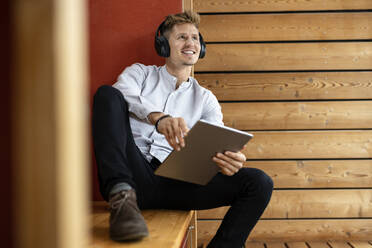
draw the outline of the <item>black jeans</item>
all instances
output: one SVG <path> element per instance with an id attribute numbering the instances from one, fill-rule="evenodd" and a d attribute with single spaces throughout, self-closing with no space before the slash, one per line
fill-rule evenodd
<path id="1" fill-rule="evenodd" d="M 128 108 L 121 92 L 110 86 L 101 86 L 94 96 L 93 111 L 93 136 L 95 155 L 98 168 L 98 173 L 101 195 L 107 200 L 110 191 L 115 184 L 125 182 L 132 186 L 136 191 L 140 209 L 154 208 L 192 210 L 207 209 L 224 206 L 231 206 L 224 218 L 217 232 L 208 247 L 224 247 L 231 248 L 243 246 L 249 234 L 262 214 L 270 199 L 273 187 L 273 181 L 263 171 L 253 168 L 243 168 L 233 176 L 228 176 L 218 173 L 207 185 L 203 186 L 162 177 L 154 174 L 154 169 L 157 165 L 155 161 L 149 164 L 135 144 L 129 122 Z"/>

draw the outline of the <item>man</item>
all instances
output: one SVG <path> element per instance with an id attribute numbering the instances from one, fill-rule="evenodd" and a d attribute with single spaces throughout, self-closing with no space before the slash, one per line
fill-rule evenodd
<path id="1" fill-rule="evenodd" d="M 135 64 L 125 69 L 113 86 L 102 86 L 95 94 L 93 108 L 93 135 L 101 195 L 109 202 L 111 210 L 110 221 L 110 238 L 118 241 L 142 238 L 148 235 L 148 230 L 139 209 L 154 208 L 177 209 L 205 209 L 223 206 L 231 206 L 217 232 L 207 247 L 226 247 L 231 248 L 244 246 L 245 241 L 269 202 L 273 186 L 272 180 L 263 171 L 252 168 L 242 168 L 246 158 L 242 152 L 232 152 L 218 153 L 213 159 L 221 171 L 207 185 L 203 186 L 162 177 L 154 175 L 154 171 L 173 149 L 180 151 L 186 144 L 184 138 L 190 128 L 201 119 L 223 126 L 221 109 L 216 97 L 208 90 L 200 86 L 194 78 L 190 76 L 192 65 L 205 55 L 205 44 L 198 30 L 199 16 L 191 11 L 168 16 L 158 29 L 155 40 L 156 49 L 159 55 L 166 57 L 166 64 L 161 67 Z"/>

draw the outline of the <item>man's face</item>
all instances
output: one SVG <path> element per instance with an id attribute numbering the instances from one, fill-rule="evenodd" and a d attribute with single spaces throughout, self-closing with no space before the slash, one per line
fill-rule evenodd
<path id="1" fill-rule="evenodd" d="M 170 54 L 169 61 L 175 65 L 180 66 L 189 66 L 194 65 L 197 61 L 199 57 L 200 49 L 199 32 L 197 28 L 192 24 L 187 23 L 183 24 L 175 25 L 171 31 L 169 35 Z"/>

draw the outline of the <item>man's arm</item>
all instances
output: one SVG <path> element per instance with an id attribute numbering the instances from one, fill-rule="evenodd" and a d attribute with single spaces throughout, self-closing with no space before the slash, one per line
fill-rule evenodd
<path id="1" fill-rule="evenodd" d="M 117 81 L 113 86 L 119 90 L 123 95 L 128 105 L 128 111 L 132 113 L 142 120 L 149 122 L 148 115 L 153 112 L 160 112 L 162 111 L 159 107 L 154 105 L 152 101 L 141 95 L 141 92 L 145 78 L 146 73 L 145 70 L 146 69 L 143 65 L 135 64 L 126 68 L 123 73 L 120 74 Z"/>
<path id="2" fill-rule="evenodd" d="M 187 127 L 185 120 L 182 118 L 176 118 L 169 116 L 165 118 L 161 119 L 159 119 L 165 115 L 166 114 L 159 112 L 154 112 L 149 114 L 147 118 L 153 125 L 157 124 L 157 131 L 165 136 L 168 142 L 175 150 L 180 151 L 185 145 L 184 136 L 186 136 L 189 130 Z"/>

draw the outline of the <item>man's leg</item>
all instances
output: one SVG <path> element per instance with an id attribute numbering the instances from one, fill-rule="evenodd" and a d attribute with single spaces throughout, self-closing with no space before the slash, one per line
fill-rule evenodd
<path id="1" fill-rule="evenodd" d="M 110 218 L 110 236 L 115 240 L 120 240 L 140 238 L 148 235 L 147 227 L 137 205 L 137 199 L 140 203 L 147 195 L 151 194 L 146 188 L 146 182 L 151 181 L 151 176 L 149 176 L 152 172 L 148 164 L 135 144 L 129 122 L 129 115 L 127 105 L 120 91 L 110 86 L 102 86 L 97 91 L 94 97 L 92 125 L 94 147 L 101 193 L 105 200 L 110 202 L 111 213 Z"/>
<path id="2" fill-rule="evenodd" d="M 116 185 L 124 183 L 128 184 L 137 191 L 137 194 L 148 192 L 144 187 L 152 178 L 152 171 L 147 162 L 135 144 L 129 122 L 129 114 L 127 105 L 121 92 L 111 86 L 106 85 L 99 88 L 94 97 L 93 107 L 92 128 L 95 156 L 98 169 L 98 175 L 100 187 L 100 191 L 104 199 L 108 202 L 110 192 Z M 139 201 L 143 198 L 138 195 Z"/>
<path id="3" fill-rule="evenodd" d="M 158 184 L 156 192 L 156 196 L 157 202 L 153 202 L 152 207 L 176 209 L 205 209 L 223 206 L 231 206 L 224 218 L 220 227 L 208 247 L 213 248 L 227 247 L 226 248 L 243 247 L 248 235 L 256 224 L 266 207 L 271 197 L 273 187 L 273 183 L 270 177 L 260 170 L 252 168 L 243 168 L 233 176 L 226 176 L 219 173 L 205 186 L 201 186 L 160 177 L 158 177 Z"/>

